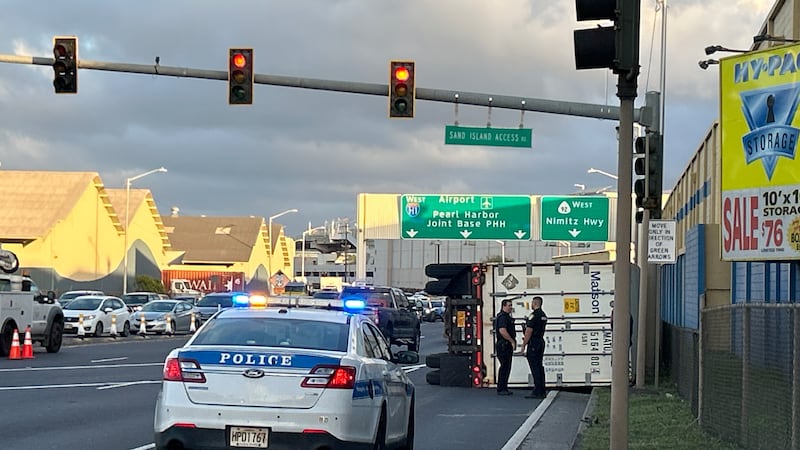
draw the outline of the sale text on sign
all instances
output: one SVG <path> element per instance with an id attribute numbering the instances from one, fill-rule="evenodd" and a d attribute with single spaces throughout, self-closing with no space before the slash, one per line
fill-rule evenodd
<path id="1" fill-rule="evenodd" d="M 731 57 L 720 60 L 721 118 L 721 151 L 722 259 L 727 260 L 761 260 L 794 259 L 800 257 L 800 158 L 796 158 L 800 129 L 796 114 L 800 98 L 800 45 L 780 47 Z"/>

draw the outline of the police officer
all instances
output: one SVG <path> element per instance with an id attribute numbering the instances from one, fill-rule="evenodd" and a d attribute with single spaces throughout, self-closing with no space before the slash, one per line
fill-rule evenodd
<path id="1" fill-rule="evenodd" d="M 495 352 L 500 365 L 498 372 L 497 387 L 497 395 L 513 395 L 508 389 L 508 380 L 511 372 L 512 356 L 516 346 L 514 323 L 514 318 L 511 316 L 512 304 L 511 300 L 503 300 L 501 304 L 501 312 L 495 317 L 495 333 L 496 341 Z"/>
<path id="2" fill-rule="evenodd" d="M 531 303 L 533 311 L 526 321 L 526 326 L 525 333 L 522 345 L 524 351 L 527 345 L 526 357 L 532 374 L 534 382 L 534 388 L 531 394 L 525 396 L 525 398 L 544 398 L 546 394 L 545 387 L 545 377 L 543 365 L 543 358 L 545 346 L 544 336 L 547 317 L 542 308 L 543 297 L 537 296 L 532 298 Z"/>

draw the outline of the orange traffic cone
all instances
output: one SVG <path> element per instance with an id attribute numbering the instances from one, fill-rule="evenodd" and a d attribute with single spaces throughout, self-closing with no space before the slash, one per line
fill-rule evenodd
<path id="1" fill-rule="evenodd" d="M 14 360 L 22 359 L 20 348 L 18 329 L 14 329 L 13 337 L 12 339 L 12 343 L 9 354 L 9 359 Z"/>
<path id="2" fill-rule="evenodd" d="M 26 328 L 25 336 L 22 349 L 22 359 L 32 359 L 34 358 L 32 341 L 30 325 L 29 324 Z"/>

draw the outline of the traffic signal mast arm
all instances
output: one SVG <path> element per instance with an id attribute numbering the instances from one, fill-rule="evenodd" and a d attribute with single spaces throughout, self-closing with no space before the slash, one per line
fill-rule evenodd
<path id="1" fill-rule="evenodd" d="M 422 100 L 506 109 L 531 111 L 563 115 L 612 120 L 619 120 L 619 107 L 606 105 L 488 94 L 416 87 L 415 96 L 416 100 Z M 274 75 L 254 74 L 254 83 L 258 84 L 381 96 L 387 96 L 389 92 L 389 84 L 353 82 Z M 210 70 L 158 65 L 119 63 L 80 59 L 77 65 L 79 69 L 130 73 L 227 81 L 228 77 L 228 70 Z M 55 58 L 17 55 L 0 54 L 0 63 L 29 64 L 33 65 L 52 66 Z M 634 121 L 647 125 L 641 121 L 647 119 L 640 108 L 634 110 Z"/>

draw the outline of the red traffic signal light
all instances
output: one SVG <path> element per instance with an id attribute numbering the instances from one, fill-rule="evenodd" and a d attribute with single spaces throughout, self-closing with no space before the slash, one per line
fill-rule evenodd
<path id="1" fill-rule="evenodd" d="M 77 37 L 71 37 L 57 36 L 53 38 L 53 51 L 54 59 L 53 66 L 54 74 L 53 85 L 56 94 L 68 93 L 76 95 L 78 86 L 77 72 L 78 54 L 78 42 Z"/>
<path id="2" fill-rule="evenodd" d="M 390 61 L 389 104 L 389 118 L 414 118 L 415 85 L 414 72 L 415 64 L 413 61 Z"/>
<path id="3" fill-rule="evenodd" d="M 473 264 L 471 268 L 471 281 L 474 286 L 479 286 L 485 284 L 485 278 L 483 268 L 480 264 Z"/>
<path id="4" fill-rule="evenodd" d="M 237 49 L 229 49 L 229 56 L 228 60 L 229 70 L 228 82 L 229 86 L 228 99 L 229 105 L 251 105 L 253 102 L 253 87 L 254 81 L 253 58 L 253 48 L 239 48 Z"/>

